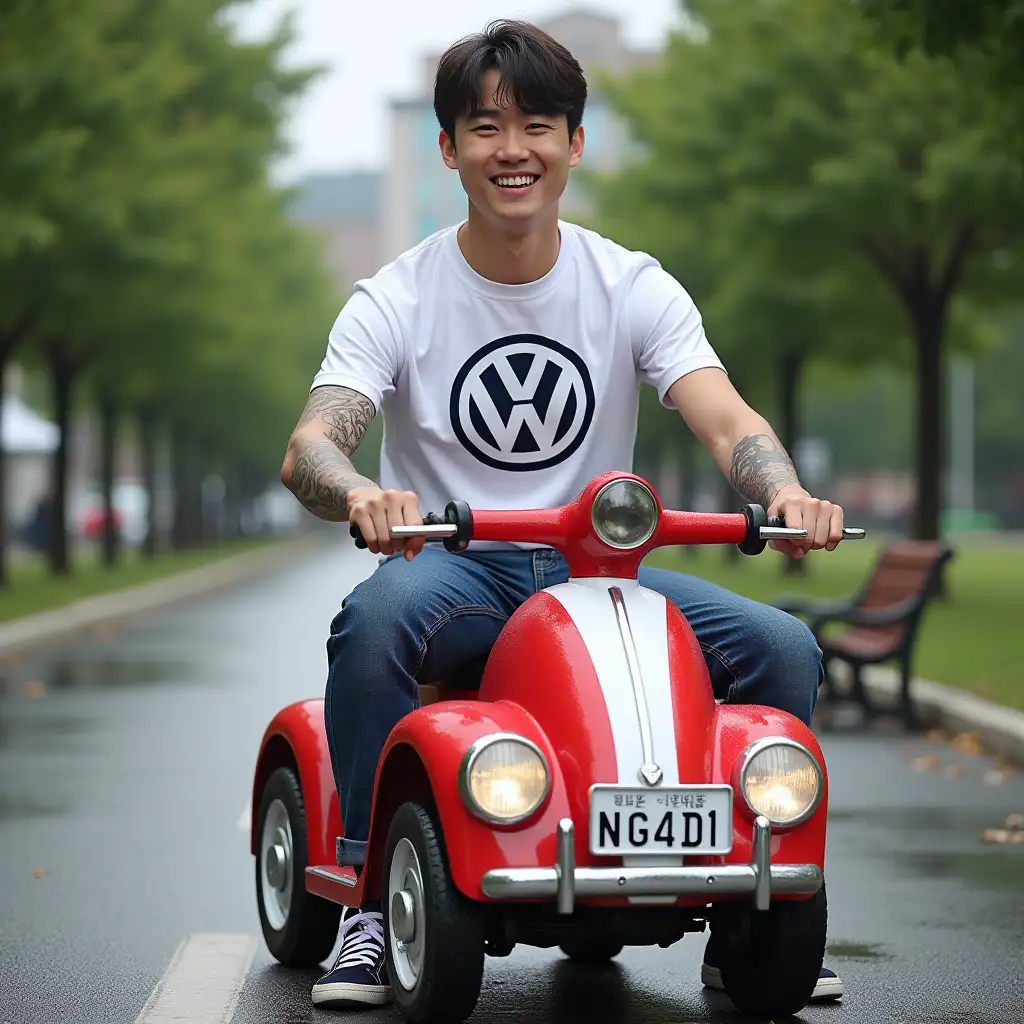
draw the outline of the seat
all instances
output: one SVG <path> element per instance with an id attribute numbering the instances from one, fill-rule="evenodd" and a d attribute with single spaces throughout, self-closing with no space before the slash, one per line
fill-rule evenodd
<path id="1" fill-rule="evenodd" d="M 476 700 L 489 652 L 459 666 L 445 678 L 435 679 L 428 682 L 420 682 L 419 687 L 421 707 L 447 700 Z"/>

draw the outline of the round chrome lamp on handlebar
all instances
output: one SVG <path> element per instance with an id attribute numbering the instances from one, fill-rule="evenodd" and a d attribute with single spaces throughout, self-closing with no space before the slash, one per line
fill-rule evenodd
<path id="1" fill-rule="evenodd" d="M 618 550 L 629 550 L 642 546 L 655 532 L 659 519 L 658 503 L 650 489 L 639 482 L 631 479 L 620 479 L 608 483 L 596 494 L 591 507 L 591 523 L 597 535 L 602 542 Z"/>

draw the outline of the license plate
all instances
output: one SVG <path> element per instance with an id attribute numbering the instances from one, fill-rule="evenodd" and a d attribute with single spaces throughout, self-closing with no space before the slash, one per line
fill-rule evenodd
<path id="1" fill-rule="evenodd" d="M 668 787 L 656 789 L 631 788 L 600 784 L 592 787 L 590 809 L 590 851 L 595 854 L 709 854 L 728 853 L 732 847 L 732 789 L 729 785 Z"/>

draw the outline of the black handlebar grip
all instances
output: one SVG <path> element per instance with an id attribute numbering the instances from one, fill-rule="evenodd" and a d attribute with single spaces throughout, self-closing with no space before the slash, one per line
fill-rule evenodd
<path id="1" fill-rule="evenodd" d="M 443 521 L 456 526 L 457 530 L 456 534 L 444 539 L 444 547 L 450 552 L 455 553 L 465 551 L 471 539 L 472 529 L 472 511 L 467 502 L 459 500 L 447 502 Z"/>
<path id="2" fill-rule="evenodd" d="M 354 539 L 356 548 L 361 549 L 367 549 L 368 545 L 358 525 L 354 524 L 350 524 L 350 536 Z M 436 513 L 428 513 L 423 520 L 425 525 L 442 525 L 447 521 Z"/>
<path id="3" fill-rule="evenodd" d="M 745 539 L 737 546 L 742 553 L 749 555 L 756 555 L 762 553 L 768 542 L 760 537 L 760 527 L 772 525 L 763 507 L 758 504 L 749 504 L 742 507 L 740 511 L 745 515 L 747 523 L 747 533 Z"/>

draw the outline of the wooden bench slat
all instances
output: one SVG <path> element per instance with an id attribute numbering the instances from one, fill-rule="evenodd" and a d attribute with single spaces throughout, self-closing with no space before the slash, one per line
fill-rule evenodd
<path id="1" fill-rule="evenodd" d="M 871 659 L 882 658 L 888 654 L 895 654 L 905 639 L 907 630 L 905 625 L 886 627 L 855 627 L 833 638 L 826 639 L 824 643 L 830 653 L 847 654 L 857 657 Z"/>

